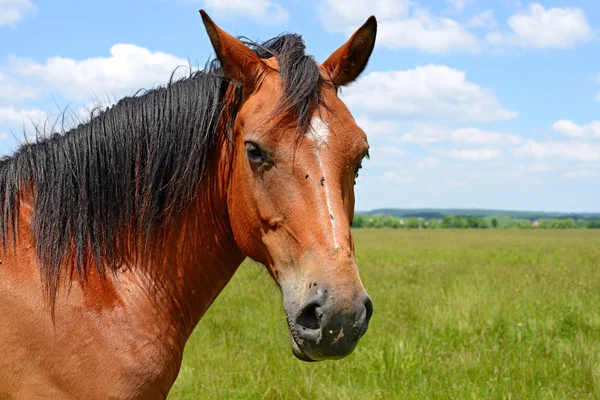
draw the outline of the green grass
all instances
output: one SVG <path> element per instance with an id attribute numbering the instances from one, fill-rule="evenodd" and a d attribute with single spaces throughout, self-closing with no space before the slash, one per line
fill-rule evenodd
<path id="1" fill-rule="evenodd" d="M 362 229 L 355 231 L 357 258 L 363 282 L 374 303 L 375 312 L 369 330 L 352 355 L 343 360 L 309 364 L 296 360 L 291 352 L 280 295 L 266 272 L 255 264 L 245 263 L 199 324 L 187 345 L 179 377 L 170 395 L 171 399 L 463 399 L 547 399 L 600 398 L 600 232 L 591 231 L 447 230 L 419 231 Z"/>

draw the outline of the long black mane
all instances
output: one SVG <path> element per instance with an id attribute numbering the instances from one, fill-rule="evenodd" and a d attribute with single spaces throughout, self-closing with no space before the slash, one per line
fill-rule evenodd
<path id="1" fill-rule="evenodd" d="M 17 243 L 20 200 L 29 193 L 33 196 L 32 229 L 41 276 L 51 300 L 55 299 L 61 278 L 68 273 L 75 273 L 80 282 L 84 284 L 89 268 L 93 265 L 101 276 L 116 268 L 132 254 L 154 245 L 181 211 L 198 196 L 210 162 L 215 157 L 218 134 L 230 135 L 241 101 L 241 87 L 223 77 L 219 61 L 214 59 L 205 69 L 194 72 L 188 77 L 122 100 L 115 105 L 92 117 L 90 121 L 62 134 L 53 134 L 32 144 L 24 144 L 11 156 L 0 160 L 0 236 L 5 249 Z M 319 87 L 322 82 L 316 62 L 304 52 L 304 42 L 299 35 L 283 34 L 262 44 L 246 42 L 261 58 L 277 57 L 285 91 L 276 112 L 293 113 L 300 127 L 308 127 L 312 110 L 319 105 Z M 231 100 L 226 101 L 226 93 L 230 87 Z"/>

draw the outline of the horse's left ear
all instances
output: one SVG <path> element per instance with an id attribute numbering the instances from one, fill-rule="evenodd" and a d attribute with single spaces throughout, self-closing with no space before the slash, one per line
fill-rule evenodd
<path id="1" fill-rule="evenodd" d="M 322 64 L 322 68 L 333 84 L 337 87 L 343 86 L 355 80 L 365 68 L 372 52 L 375 44 L 377 29 L 377 22 L 375 17 L 371 16 L 352 36 L 348 41 L 337 50 Z"/>
<path id="2" fill-rule="evenodd" d="M 226 32 L 217 26 L 204 10 L 199 10 L 207 32 L 224 72 L 225 76 L 240 83 L 245 86 L 251 86 L 255 84 L 263 72 L 268 69 L 265 63 L 248 47 L 239 40 Z"/>

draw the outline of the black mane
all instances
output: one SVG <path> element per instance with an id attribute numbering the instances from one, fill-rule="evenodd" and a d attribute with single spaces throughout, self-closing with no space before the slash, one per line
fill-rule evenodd
<path id="1" fill-rule="evenodd" d="M 63 134 L 53 134 L 32 144 L 25 144 L 13 155 L 0 160 L 0 235 L 4 248 L 17 243 L 20 200 L 29 189 L 33 195 L 32 229 L 41 276 L 50 299 L 54 302 L 60 280 L 68 273 L 75 273 L 82 285 L 92 264 L 101 277 L 147 246 L 153 246 L 177 215 L 198 196 L 209 162 L 214 158 L 218 134 L 229 134 L 241 103 L 241 88 L 223 77 L 219 61 L 214 59 L 205 69 L 193 73 L 188 77 L 122 100 L 79 126 Z M 277 57 L 285 90 L 276 112 L 293 113 L 303 131 L 309 126 L 311 114 L 319 104 L 319 87 L 322 83 L 318 67 L 314 59 L 304 53 L 304 42 L 299 35 L 283 34 L 262 44 L 246 42 L 261 58 Z M 225 102 L 225 94 L 232 84 L 232 100 Z"/>

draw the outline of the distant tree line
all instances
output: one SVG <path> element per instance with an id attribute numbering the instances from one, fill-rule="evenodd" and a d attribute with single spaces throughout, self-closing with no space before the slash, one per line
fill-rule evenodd
<path id="1" fill-rule="evenodd" d="M 573 220 L 600 221 L 600 213 L 592 213 L 586 212 L 574 213 L 547 212 L 533 211 L 502 210 L 488 209 L 426 209 L 410 209 L 391 208 L 387 209 L 380 209 L 360 214 L 381 215 L 389 215 L 401 218 L 410 218 L 408 217 L 423 218 L 426 220 L 435 219 L 442 219 L 448 215 L 457 215 L 463 218 L 467 216 L 485 217 L 489 218 L 496 217 L 508 217 L 518 219 L 526 219 L 532 221 L 547 219 L 563 219 L 572 218 Z"/>
<path id="2" fill-rule="evenodd" d="M 544 219 L 534 220 L 519 218 L 499 216 L 489 217 L 485 217 L 469 215 L 464 216 L 454 215 L 448 215 L 441 217 L 428 219 L 421 217 L 409 217 L 405 218 L 381 214 L 356 214 L 352 223 L 352 227 L 357 228 L 431 229 L 500 229 L 504 228 L 533 229 L 580 229 L 584 228 L 593 229 L 600 229 L 600 221 L 588 221 L 581 219 L 566 218 L 554 219 Z"/>

